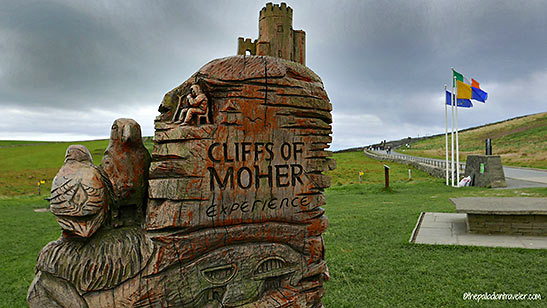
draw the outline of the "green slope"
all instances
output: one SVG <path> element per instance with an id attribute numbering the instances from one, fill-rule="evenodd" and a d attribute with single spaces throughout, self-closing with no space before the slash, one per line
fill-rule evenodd
<path id="1" fill-rule="evenodd" d="M 41 190 L 48 196 L 52 180 L 64 162 L 64 158 L 65 152 L 68 146 L 74 144 L 81 144 L 86 146 L 90 150 L 95 164 L 100 164 L 104 151 L 108 145 L 109 140 L 96 140 L 92 141 L 60 142 L 7 141 L 0 141 L 0 196 L 11 196 L 36 194 L 38 189 L 36 184 L 41 180 L 46 180 L 46 184 L 42 185 Z M 152 146 L 151 138 L 145 138 L 145 144 L 150 151 Z"/>
<path id="2" fill-rule="evenodd" d="M 547 169 L 547 112 L 541 113 L 495 123 L 464 131 L 459 133 L 460 153 L 460 161 L 465 161 L 467 155 L 472 154 L 485 154 L 485 139 L 492 138 L 493 155 L 501 155 L 502 161 L 504 165 Z M 411 149 L 399 149 L 399 151 L 407 154 L 441 159 L 445 157 L 445 137 L 442 135 L 419 141 L 411 144 Z"/>
<path id="3" fill-rule="evenodd" d="M 383 190 L 383 162 L 369 159 L 360 152 L 335 153 L 334 157 L 338 162 L 338 168 L 327 173 L 333 178 L 333 186 L 325 191 L 327 202 L 325 206 L 330 225 L 324 235 L 327 262 L 331 279 L 325 283 L 326 291 L 324 298 L 325 307 L 331 308 L 390 307 L 545 307 L 547 290 L 547 257 L 547 250 L 540 250 L 453 246 L 436 246 L 409 244 L 408 240 L 421 212 L 455 212 L 454 207 L 449 198 L 467 196 L 483 197 L 488 196 L 506 197 L 510 196 L 547 197 L 547 190 L 540 188 L 497 190 L 474 187 L 465 187 L 457 189 L 444 185 L 444 180 L 432 177 L 418 170 L 413 170 L 413 180 L 408 180 L 408 166 L 390 163 L 391 190 Z M 52 213 L 32 211 L 47 206 L 47 202 L 37 196 L 10 197 L 0 197 L 0 265 L 0 308 L 28 307 L 26 300 L 27 290 L 33 278 L 37 255 L 43 246 L 59 237 L 61 232 Z M 511 293 L 541 293 L 544 299 L 537 301 L 484 301 L 480 303 L 462 300 L 464 292 L 483 293 L 492 291 Z M 363 184 L 358 184 L 358 171 L 364 171 Z"/>

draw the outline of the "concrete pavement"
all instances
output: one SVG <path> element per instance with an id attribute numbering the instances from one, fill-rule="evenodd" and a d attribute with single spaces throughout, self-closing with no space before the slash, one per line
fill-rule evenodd
<path id="1" fill-rule="evenodd" d="M 541 183 L 547 185 L 547 171 L 542 171 L 538 169 L 523 168 L 509 167 L 503 167 L 505 176 L 507 178 L 515 179 L 524 181 Z"/>
<path id="2" fill-rule="evenodd" d="M 462 213 L 440 213 L 424 212 L 421 215 L 410 239 L 410 243 L 429 244 L 476 246 L 539 249 L 547 249 L 547 237 L 543 236 L 496 235 L 467 233 L 466 214 Z"/>

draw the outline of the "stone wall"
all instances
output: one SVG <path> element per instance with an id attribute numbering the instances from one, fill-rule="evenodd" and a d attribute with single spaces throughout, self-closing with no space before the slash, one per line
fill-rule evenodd
<path id="1" fill-rule="evenodd" d="M 364 154 L 369 157 L 377 160 L 386 161 L 390 161 L 394 162 L 408 165 L 413 167 L 419 170 L 421 170 L 433 176 L 444 179 L 446 175 L 446 170 L 444 167 L 440 167 L 423 163 L 417 161 L 413 161 L 395 156 L 380 154 L 381 153 L 365 150 L 364 149 Z"/>
<path id="2" fill-rule="evenodd" d="M 547 215 L 503 215 L 481 214 L 467 214 L 468 220 L 468 228 L 470 232 L 473 232 L 487 234 L 510 234 L 536 236 L 547 236 Z"/>

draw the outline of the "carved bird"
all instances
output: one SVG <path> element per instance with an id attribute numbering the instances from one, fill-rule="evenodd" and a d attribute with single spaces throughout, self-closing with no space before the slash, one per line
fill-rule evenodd
<path id="1" fill-rule="evenodd" d="M 109 197 L 108 184 L 98 168 L 93 164 L 91 155 L 88 149 L 82 145 L 72 145 L 67 148 L 64 164 L 59 171 L 53 181 L 51 191 L 51 195 L 49 199 L 51 212 L 56 216 L 57 220 L 64 232 L 64 236 L 71 236 L 76 235 L 82 237 L 90 237 L 104 222 L 108 208 L 108 201 Z"/>
<path id="2" fill-rule="evenodd" d="M 111 129 L 110 142 L 104 154 L 101 164 L 102 168 L 112 184 L 113 188 L 115 203 L 115 209 L 113 213 L 114 218 L 118 217 L 122 220 L 126 217 L 128 221 L 120 221 L 120 223 L 125 223 L 129 221 L 137 222 L 142 218 L 147 189 L 148 170 L 151 158 L 149 152 L 143 145 L 140 125 L 132 119 L 121 118 L 114 121 Z"/>

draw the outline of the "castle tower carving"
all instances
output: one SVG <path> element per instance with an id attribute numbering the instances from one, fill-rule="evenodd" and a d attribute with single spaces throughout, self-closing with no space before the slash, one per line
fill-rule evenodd
<path id="1" fill-rule="evenodd" d="M 302 30 L 293 30 L 292 23 L 293 10 L 284 3 L 278 4 L 267 3 L 265 7 L 259 12 L 259 37 L 253 41 L 249 38 L 238 37 L 238 55 L 245 55 L 247 51 L 252 55 L 259 55 L 276 57 L 300 63 L 305 65 L 305 32 Z"/>

